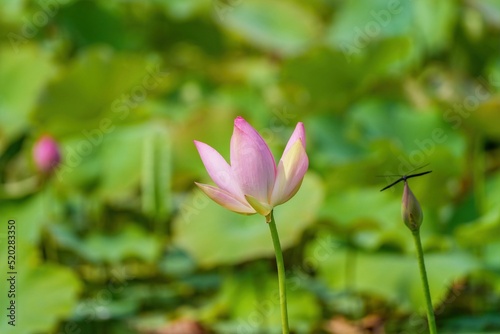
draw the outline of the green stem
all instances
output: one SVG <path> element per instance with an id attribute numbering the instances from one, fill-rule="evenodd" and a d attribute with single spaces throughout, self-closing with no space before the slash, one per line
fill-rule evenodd
<path id="1" fill-rule="evenodd" d="M 412 233 L 417 251 L 417 257 L 419 265 L 421 279 L 423 284 L 424 294 L 426 301 L 427 313 L 427 317 L 430 334 L 437 334 L 435 319 L 431 298 L 430 292 L 425 265 L 423 251 L 420 236 L 419 229 L 412 231 Z"/>
<path id="2" fill-rule="evenodd" d="M 273 213 L 271 210 L 270 216 L 270 220 L 268 223 L 270 230 L 274 246 L 277 266 L 280 301 L 280 305 L 282 322 L 282 334 L 289 334 L 288 317 L 287 312 L 286 289 L 286 283 L 285 270 L 283 256 L 279 239 L 278 233 L 275 222 Z M 269 215 L 267 218 L 269 219 Z"/>
<path id="3" fill-rule="evenodd" d="M 485 213 L 485 177 L 486 173 L 485 160 L 484 143 L 484 139 L 482 135 L 478 133 L 474 136 L 476 136 L 474 144 L 471 162 L 472 166 L 471 167 L 473 178 L 475 203 L 479 213 Z"/>

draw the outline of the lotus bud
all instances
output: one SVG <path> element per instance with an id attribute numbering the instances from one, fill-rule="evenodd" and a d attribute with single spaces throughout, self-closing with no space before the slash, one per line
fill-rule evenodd
<path id="1" fill-rule="evenodd" d="M 36 142 L 33 148 L 33 156 L 35 164 L 39 171 L 45 174 L 49 174 L 60 164 L 61 158 L 59 146 L 57 142 L 51 137 L 47 135 L 44 135 Z"/>
<path id="2" fill-rule="evenodd" d="M 405 181 L 401 208 L 402 218 L 406 226 L 412 231 L 418 231 L 422 223 L 423 219 L 423 213 L 420 205 L 418 201 L 412 192 L 407 182 Z"/>

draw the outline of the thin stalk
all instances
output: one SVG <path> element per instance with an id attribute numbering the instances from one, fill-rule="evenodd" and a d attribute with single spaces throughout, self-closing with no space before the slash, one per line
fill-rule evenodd
<path id="1" fill-rule="evenodd" d="M 43 207 L 43 212 L 44 220 L 51 221 L 55 219 L 53 209 L 54 207 L 52 202 L 54 197 L 53 194 L 54 191 L 53 186 L 46 176 L 43 176 L 41 183 L 41 192 Z M 57 245 L 49 230 L 49 226 L 45 226 L 42 232 L 42 246 L 46 255 L 46 259 L 54 262 L 58 262 Z"/>
<path id="2" fill-rule="evenodd" d="M 429 329 L 430 334 L 437 334 L 435 319 L 430 292 L 426 270 L 425 265 L 423 252 L 419 230 L 419 229 L 412 231 L 412 233 L 417 251 L 417 257 L 419 266 L 420 274 L 423 286 L 424 294 L 426 302 L 427 313 L 427 317 Z"/>
<path id="3" fill-rule="evenodd" d="M 474 195 L 476 207 L 480 213 L 485 213 L 486 210 L 485 205 L 485 178 L 486 172 L 485 161 L 486 159 L 484 149 L 484 137 L 480 134 L 476 134 L 476 139 L 475 137 L 474 143 L 471 162 L 471 168 L 473 176 L 474 191 Z"/>
<path id="4" fill-rule="evenodd" d="M 286 282 L 284 262 L 280 243 L 278 233 L 275 222 L 273 213 L 271 210 L 270 216 L 270 220 L 268 223 L 270 230 L 274 246 L 277 266 L 280 301 L 281 316 L 282 326 L 282 334 L 289 334 L 288 316 L 287 312 L 286 289 Z"/>

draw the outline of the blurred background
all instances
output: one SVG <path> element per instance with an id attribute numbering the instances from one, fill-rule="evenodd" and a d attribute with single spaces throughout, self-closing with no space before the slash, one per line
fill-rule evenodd
<path id="1" fill-rule="evenodd" d="M 241 216 L 222 209 L 194 187 L 193 181 L 211 183 L 193 144 L 194 139 L 210 144 L 228 159 L 234 117 L 242 115 L 263 135 L 278 160 L 297 122 L 305 122 L 310 169 L 297 196 L 275 210 L 287 267 L 290 322 L 295 333 L 427 333 L 424 304 L 412 237 L 400 219 L 401 184 L 383 192 L 378 191 L 398 177 L 380 175 L 404 174 L 423 165 L 433 173 L 409 181 L 424 210 L 422 236 L 439 333 L 500 333 L 500 0 L 384 1 L 294 0 L 118 0 L 96 1 L 56 0 L 1 0 L 0 5 L 0 193 L 1 333 L 280 333 L 279 305 L 273 245 L 262 216 Z M 7 239 L 9 218 L 16 221 L 16 328 L 8 325 Z"/>

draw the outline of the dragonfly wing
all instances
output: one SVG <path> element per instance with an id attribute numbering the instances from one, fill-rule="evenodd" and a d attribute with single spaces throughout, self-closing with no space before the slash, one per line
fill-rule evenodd
<path id="1" fill-rule="evenodd" d="M 405 178 L 408 179 L 414 177 L 420 176 L 433 172 L 431 171 L 428 171 L 420 173 L 410 175 Z"/>

